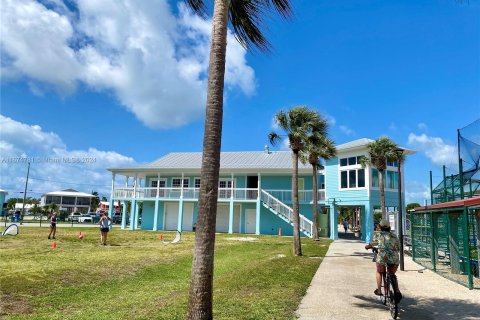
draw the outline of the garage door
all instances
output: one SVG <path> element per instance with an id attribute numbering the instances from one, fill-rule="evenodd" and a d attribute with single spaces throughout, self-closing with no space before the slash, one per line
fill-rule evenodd
<path id="1" fill-rule="evenodd" d="M 254 209 L 247 209 L 245 210 L 246 222 L 246 229 L 245 233 L 250 234 L 254 234 L 256 231 L 256 210 Z"/>
<path id="2" fill-rule="evenodd" d="M 166 203 L 165 208 L 165 217 L 164 230 L 177 230 L 178 222 L 178 216 L 179 204 L 177 203 Z"/>
<path id="3" fill-rule="evenodd" d="M 229 206 L 220 206 L 220 204 L 217 208 L 216 227 L 216 232 L 228 232 L 229 222 Z"/>
<path id="4" fill-rule="evenodd" d="M 184 203 L 183 212 L 182 227 L 182 231 L 192 231 L 193 229 L 193 203 Z"/>
<path id="5" fill-rule="evenodd" d="M 228 206 L 222 205 L 221 207 L 220 204 L 217 208 L 216 227 L 216 232 L 223 232 L 228 233 L 229 229 L 229 216 L 230 206 L 226 205 Z M 234 213 L 233 232 L 235 233 L 239 233 L 240 231 L 240 205 L 235 205 L 234 208 Z"/>

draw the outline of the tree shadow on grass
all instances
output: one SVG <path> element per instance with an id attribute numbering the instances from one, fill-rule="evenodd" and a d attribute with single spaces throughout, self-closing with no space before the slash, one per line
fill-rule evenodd
<path id="1" fill-rule="evenodd" d="M 404 296 L 404 297 L 399 304 L 399 310 L 397 319 L 414 320 L 449 320 L 453 319 L 458 320 L 476 320 L 480 319 L 480 307 L 478 304 L 466 301 L 455 299 L 431 298 L 427 298 L 415 299 Z M 362 301 L 354 303 L 358 308 L 373 309 L 381 309 L 385 310 L 386 316 L 389 316 L 388 306 L 381 304 L 380 300 L 374 297 L 368 297 L 361 295 L 355 295 L 354 297 Z"/>

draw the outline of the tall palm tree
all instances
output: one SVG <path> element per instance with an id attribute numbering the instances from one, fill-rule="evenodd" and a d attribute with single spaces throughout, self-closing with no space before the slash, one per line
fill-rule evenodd
<path id="1" fill-rule="evenodd" d="M 386 220 L 385 197 L 384 176 L 384 172 L 387 166 L 387 161 L 394 161 L 398 160 L 398 155 L 397 151 L 399 148 L 397 144 L 389 138 L 383 136 L 374 141 L 370 142 L 367 147 L 368 147 L 368 157 L 363 157 L 360 161 L 363 167 L 370 165 L 374 166 L 378 170 L 379 176 L 379 185 L 381 200 L 381 204 L 382 218 Z"/>
<path id="2" fill-rule="evenodd" d="M 307 162 L 311 164 L 312 168 L 313 196 L 313 232 L 312 237 L 315 241 L 319 239 L 318 230 L 318 170 L 321 166 L 320 161 L 320 157 L 326 160 L 333 158 L 336 154 L 335 142 L 327 137 L 329 136 L 313 133 L 307 137 L 304 153 L 303 151 L 300 158 L 303 163 Z"/>
<path id="3" fill-rule="evenodd" d="M 305 148 L 305 142 L 308 136 L 314 133 L 321 135 L 326 135 L 327 123 L 317 112 L 310 110 L 304 106 L 298 106 L 286 112 L 282 111 L 276 114 L 274 119 L 279 128 L 283 130 L 287 136 L 290 148 L 292 150 L 293 172 L 292 182 L 293 204 L 293 225 L 294 223 L 293 236 L 294 241 L 293 243 L 294 255 L 301 256 L 302 254 L 300 238 L 299 213 L 298 186 L 298 165 L 299 155 Z M 272 131 L 269 135 L 270 144 L 274 145 L 283 139 L 281 135 Z"/>
<path id="4" fill-rule="evenodd" d="M 277 13 L 286 18 L 290 17 L 292 12 L 289 0 L 258 0 L 254 1 L 234 0 L 214 0 L 214 7 L 211 37 L 205 124 L 201 176 L 201 182 L 198 205 L 199 209 L 196 228 L 195 244 L 192 268 L 192 277 L 189 294 L 188 319 L 209 319 L 213 317 L 212 311 L 213 295 L 213 272 L 216 214 L 217 206 L 223 108 L 223 100 L 225 65 L 227 38 L 227 29 L 229 22 L 232 26 L 236 39 L 246 48 L 256 47 L 263 51 L 267 51 L 271 45 L 262 34 L 262 26 L 265 21 L 265 16 L 270 13 Z M 207 8 L 204 0 L 185 0 L 188 6 L 201 16 L 206 18 Z"/>

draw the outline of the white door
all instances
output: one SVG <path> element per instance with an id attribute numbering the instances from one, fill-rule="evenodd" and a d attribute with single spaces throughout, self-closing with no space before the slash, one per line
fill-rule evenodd
<path id="1" fill-rule="evenodd" d="M 305 178 L 299 178 L 298 181 L 298 186 L 299 194 L 298 192 L 299 201 L 305 201 L 305 193 L 303 192 L 305 188 L 304 179 Z M 292 202 L 293 200 L 293 194 L 292 196 Z"/>
<path id="2" fill-rule="evenodd" d="M 192 231 L 193 229 L 193 203 L 184 203 L 183 211 L 182 226 L 182 231 Z"/>
<path id="3" fill-rule="evenodd" d="M 216 232 L 228 232 L 229 226 L 229 206 L 219 206 L 217 207 L 216 228 Z"/>
<path id="4" fill-rule="evenodd" d="M 177 230 L 178 222 L 178 216 L 179 204 L 177 203 L 165 203 L 165 208 L 164 229 L 167 230 Z"/>
<path id="5" fill-rule="evenodd" d="M 246 228 L 245 233 L 250 234 L 255 234 L 256 230 L 256 209 L 246 209 L 245 212 Z"/>
<path id="6" fill-rule="evenodd" d="M 241 220 L 241 216 L 240 209 L 241 209 L 240 205 L 235 205 L 234 208 L 234 213 L 233 232 L 236 233 L 240 233 Z"/>

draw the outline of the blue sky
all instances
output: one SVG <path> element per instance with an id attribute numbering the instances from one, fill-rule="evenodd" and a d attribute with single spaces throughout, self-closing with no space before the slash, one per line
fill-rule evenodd
<path id="1" fill-rule="evenodd" d="M 25 156 L 43 158 L 32 165 L 29 189 L 34 196 L 57 189 L 73 188 L 87 192 L 97 190 L 108 196 L 111 178 L 105 168 L 150 162 L 172 151 L 201 151 L 202 147 L 210 21 L 203 21 L 186 10 L 182 1 L 77 1 L 43 0 L 4 1 L 1 10 L 1 88 L 0 149 L 2 158 L 0 188 L 11 191 L 9 196 L 19 196 L 24 187 L 26 168 L 25 163 L 15 163 L 9 158 Z M 269 19 L 267 36 L 273 46 L 271 53 L 247 52 L 229 34 L 222 151 L 245 151 L 262 150 L 272 126 L 272 116 L 280 110 L 303 104 L 315 108 L 330 121 L 330 136 L 339 144 L 364 137 L 373 139 L 386 134 L 400 145 L 417 151 L 406 163 L 407 202 L 423 202 L 428 195 L 429 169 L 434 171 L 434 183 L 441 180 L 441 164 L 447 164 L 451 173 L 456 167 L 456 129 L 467 125 L 480 117 L 480 3 L 476 1 L 316 1 L 294 1 L 294 20 Z M 95 158 L 95 164 L 47 163 L 47 157 L 58 159 L 77 157 Z"/>

